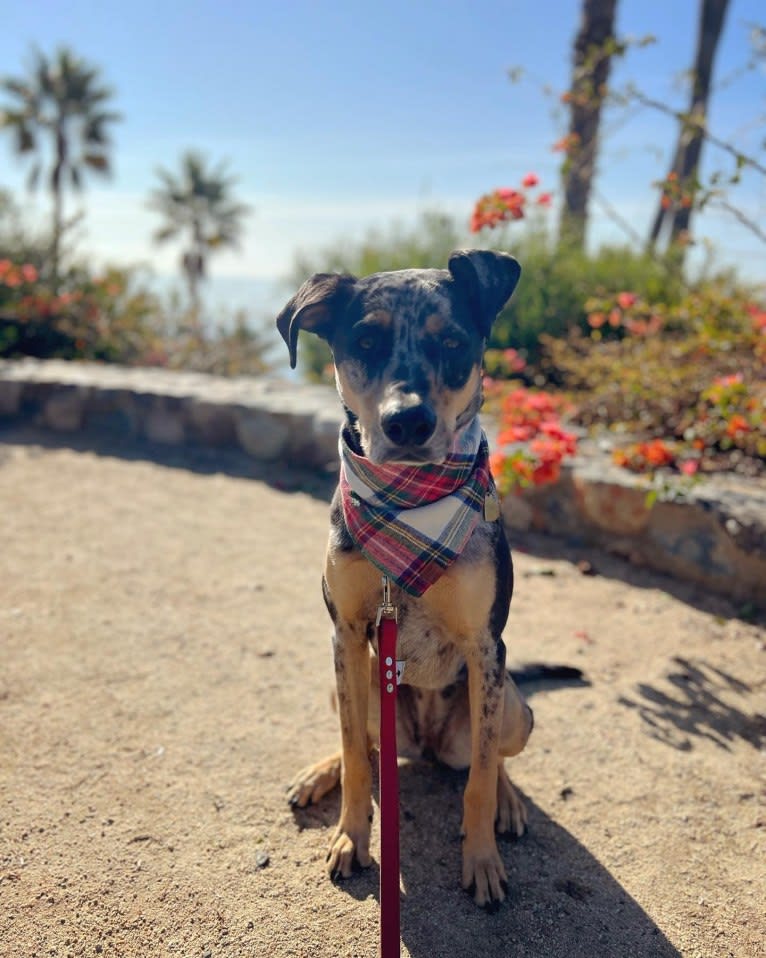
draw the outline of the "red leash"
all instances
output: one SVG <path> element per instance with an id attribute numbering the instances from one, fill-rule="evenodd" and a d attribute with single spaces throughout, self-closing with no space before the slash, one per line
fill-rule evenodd
<path id="1" fill-rule="evenodd" d="M 388 576 L 383 576 L 383 600 L 378 612 L 378 644 L 380 707 L 379 779 L 381 827 L 380 901 L 381 917 L 380 926 L 381 958 L 400 958 L 399 829 L 399 799 L 396 726 L 397 662 L 397 609 L 391 602 Z"/>

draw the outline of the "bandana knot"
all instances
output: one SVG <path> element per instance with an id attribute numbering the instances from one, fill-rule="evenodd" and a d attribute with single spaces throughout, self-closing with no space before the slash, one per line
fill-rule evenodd
<path id="1" fill-rule="evenodd" d="M 476 419 L 457 434 L 452 447 L 444 462 L 412 465 L 400 463 L 375 464 L 352 451 L 342 429 L 339 442 L 341 464 L 340 485 L 344 517 L 350 534 L 356 545 L 369 560 L 410 595 L 421 596 L 462 552 L 484 512 L 485 497 L 495 490 L 489 466 L 488 443 L 479 423 Z"/>

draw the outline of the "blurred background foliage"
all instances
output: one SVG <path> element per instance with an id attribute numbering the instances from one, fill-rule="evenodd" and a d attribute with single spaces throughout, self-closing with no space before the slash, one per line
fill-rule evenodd
<path id="1" fill-rule="evenodd" d="M 551 222 L 551 192 L 537 193 L 538 175 L 528 171 L 519 188 L 501 187 L 483 195 L 461 220 L 431 208 L 407 225 L 396 223 L 297 257 L 284 298 L 313 273 L 334 270 L 360 275 L 411 267 L 444 268 L 453 249 L 479 246 L 508 251 L 522 262 L 522 281 L 494 325 L 487 355 L 488 390 L 497 399 L 499 382 L 514 396 L 522 388 L 564 390 L 570 399 L 569 418 L 584 429 L 607 431 L 638 444 L 646 438 L 678 445 L 677 451 L 652 446 L 649 460 L 639 451 L 620 454 L 623 466 L 681 463 L 686 472 L 727 468 L 758 475 L 766 463 L 766 302 L 763 289 L 717 268 L 713 252 L 692 271 L 688 264 L 695 215 L 715 203 L 766 243 L 766 231 L 735 198 L 743 173 L 766 180 L 764 159 L 718 138 L 708 124 L 716 53 L 731 0 L 699 0 L 699 30 L 687 78 L 688 108 L 675 110 L 633 87 L 619 89 L 610 80 L 613 63 L 654 38 L 619 38 L 615 32 L 617 0 L 581 0 L 580 19 L 573 41 L 571 85 L 556 97 L 567 118 L 566 133 L 552 147 L 561 154 L 558 223 Z M 160 218 L 154 241 L 178 243 L 186 294 L 160 295 L 148 271 L 119 263 L 97 273 L 77 249 L 78 215 L 66 215 L 71 195 L 85 188 L 90 174 L 109 175 L 112 167 L 112 129 L 122 118 L 112 107 L 113 90 L 103 81 L 100 69 L 64 47 L 48 55 L 36 50 L 26 74 L 0 80 L 0 133 L 9 136 L 19 162 L 27 165 L 29 189 L 46 191 L 52 212 L 48 229 L 31 232 L 10 195 L 0 191 L 0 357 L 57 357 L 184 368 L 228 375 L 268 372 L 273 333 L 244 313 L 211 315 L 203 295 L 212 257 L 240 241 L 248 207 L 237 198 L 237 181 L 226 162 L 215 162 L 198 151 L 187 150 L 174 168 L 159 167 L 147 204 Z M 592 249 L 586 243 L 592 199 L 609 208 L 593 187 L 602 140 L 601 112 L 634 110 L 636 105 L 674 117 L 678 134 L 671 161 L 656 182 L 656 213 L 649 236 L 641 237 L 623 220 L 625 244 Z M 317 337 L 301 336 L 300 372 L 309 380 L 331 380 L 330 350 Z M 766 62 L 766 29 L 750 23 L 751 54 L 742 71 L 761 70 Z M 716 161 L 702 177 L 700 156 L 715 149 Z M 511 70 L 511 79 L 518 83 L 523 71 Z"/>

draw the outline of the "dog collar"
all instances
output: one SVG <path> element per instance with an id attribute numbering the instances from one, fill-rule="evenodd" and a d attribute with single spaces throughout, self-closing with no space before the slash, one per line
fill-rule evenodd
<path id="1" fill-rule="evenodd" d="M 345 521 L 354 543 L 370 561 L 410 595 L 421 596 L 463 551 L 477 524 L 484 517 L 485 499 L 496 495 L 489 467 L 488 443 L 478 420 L 474 420 L 458 433 L 445 462 L 413 465 L 397 463 L 374 464 L 351 449 L 343 430 L 339 440 L 341 497 Z"/>

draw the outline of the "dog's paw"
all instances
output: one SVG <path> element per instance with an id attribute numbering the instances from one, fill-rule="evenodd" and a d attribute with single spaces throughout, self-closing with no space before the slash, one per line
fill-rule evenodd
<path id="1" fill-rule="evenodd" d="M 341 766 L 341 758 L 339 753 L 303 769 L 294 777 L 287 789 L 287 798 L 290 805 L 294 807 L 303 808 L 310 804 L 317 803 L 340 782 Z"/>
<path id="2" fill-rule="evenodd" d="M 527 822 L 527 812 L 524 803 L 509 778 L 502 765 L 498 772 L 496 830 L 499 835 L 509 835 L 513 837 L 519 837 L 524 834 Z"/>
<path id="3" fill-rule="evenodd" d="M 476 904 L 491 911 L 496 909 L 506 898 L 508 886 L 505 868 L 496 848 L 492 846 L 474 850 L 464 845 L 463 858 L 462 887 L 471 893 Z"/>
<path id="4" fill-rule="evenodd" d="M 339 825 L 332 839 L 326 860 L 328 873 L 333 880 L 351 877 L 356 865 L 365 868 L 369 867 L 372 861 L 369 851 L 370 828 L 368 823 L 367 827 L 354 831 L 345 828 Z"/>

